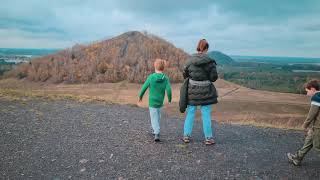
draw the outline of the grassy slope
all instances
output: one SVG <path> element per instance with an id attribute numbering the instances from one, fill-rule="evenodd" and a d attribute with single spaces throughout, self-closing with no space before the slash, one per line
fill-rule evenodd
<path id="1" fill-rule="evenodd" d="M 239 86 L 223 80 L 219 80 L 215 83 L 220 95 L 219 101 L 220 103 L 214 106 L 212 116 L 213 119 L 220 122 L 240 124 L 248 124 L 257 126 L 282 128 L 299 129 L 308 111 L 309 106 L 307 97 L 302 95 L 253 90 Z M 0 96 L 6 96 L 18 100 L 23 96 L 40 97 L 45 97 L 49 99 L 64 98 L 70 98 L 81 101 L 89 101 L 94 100 L 103 101 L 108 103 L 129 104 L 136 106 L 144 107 L 148 107 L 148 92 L 145 96 L 142 103 L 138 103 L 137 95 L 141 85 L 124 82 L 116 83 L 88 84 L 74 84 L 70 85 L 64 84 L 57 84 L 57 85 L 41 83 L 34 83 L 21 80 L 11 79 L 0 80 Z M 181 84 L 173 84 L 173 103 L 169 104 L 165 103 L 164 111 L 172 116 L 185 117 L 179 111 L 178 105 L 179 97 L 179 89 Z M 198 113 L 197 119 L 201 119 Z"/>

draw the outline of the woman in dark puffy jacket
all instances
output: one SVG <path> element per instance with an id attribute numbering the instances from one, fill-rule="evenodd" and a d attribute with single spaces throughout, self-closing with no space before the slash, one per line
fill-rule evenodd
<path id="1" fill-rule="evenodd" d="M 217 92 L 215 87 L 212 82 L 216 81 L 218 77 L 215 60 L 209 57 L 207 53 L 209 46 L 208 42 L 204 39 L 199 41 L 197 48 L 197 53 L 191 56 L 188 61 L 184 68 L 183 74 L 184 78 L 189 78 L 187 98 L 188 105 L 187 109 L 187 113 L 184 125 L 184 134 L 183 141 L 189 144 L 196 112 L 197 106 L 200 106 L 204 133 L 205 137 L 205 145 L 213 145 L 214 143 L 212 130 L 211 123 L 211 114 L 212 104 L 217 104 Z"/>

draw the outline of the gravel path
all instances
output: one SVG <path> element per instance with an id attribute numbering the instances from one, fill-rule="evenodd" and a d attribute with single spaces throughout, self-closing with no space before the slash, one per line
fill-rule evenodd
<path id="1" fill-rule="evenodd" d="M 193 136 L 194 140 L 188 145 L 183 144 L 179 139 L 182 133 L 183 120 L 164 115 L 161 125 L 162 130 L 161 143 L 154 143 L 151 135 L 148 110 L 136 107 L 115 105 L 106 105 L 99 103 L 81 103 L 69 100 L 57 101 L 34 100 L 12 101 L 0 98 L 0 179 L 137 179 L 315 179 L 320 180 L 320 160 L 312 150 L 307 156 L 301 167 L 295 167 L 288 163 L 285 154 L 293 151 L 302 145 L 303 136 L 301 132 L 243 126 L 225 125 L 214 123 L 214 128 L 217 144 L 213 146 L 206 146 L 202 143 L 203 137 L 200 121 L 196 121 Z"/>

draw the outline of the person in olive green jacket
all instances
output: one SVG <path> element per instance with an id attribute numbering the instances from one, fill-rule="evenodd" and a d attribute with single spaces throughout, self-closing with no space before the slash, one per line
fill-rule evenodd
<path id="1" fill-rule="evenodd" d="M 142 101 L 143 96 L 146 90 L 149 88 L 149 107 L 151 122 L 152 130 L 153 128 L 154 139 L 156 142 L 160 141 L 160 129 L 161 109 L 163 105 L 163 103 L 165 94 L 165 90 L 167 92 L 168 100 L 169 103 L 171 103 L 172 96 L 172 92 L 170 83 L 169 79 L 163 72 L 163 71 L 165 67 L 165 61 L 161 59 L 156 59 L 155 63 L 154 64 L 155 69 L 155 73 L 149 75 L 147 79 L 143 85 L 139 94 L 139 101 Z"/>
<path id="2" fill-rule="evenodd" d="M 296 152 L 298 153 L 294 154 L 288 153 L 287 156 L 290 162 L 297 166 L 300 165 L 305 155 L 313 148 L 314 148 L 320 158 L 320 86 L 319 81 L 315 80 L 313 80 L 305 84 L 305 89 L 307 92 L 307 96 L 312 96 L 311 101 L 311 106 L 307 117 L 304 123 L 303 122 L 303 127 L 304 129 L 307 133 L 303 147 Z"/>

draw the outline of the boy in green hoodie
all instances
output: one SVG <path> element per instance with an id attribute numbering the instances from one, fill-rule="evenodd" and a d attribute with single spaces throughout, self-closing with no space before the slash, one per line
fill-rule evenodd
<path id="1" fill-rule="evenodd" d="M 168 100 L 169 103 L 171 103 L 172 96 L 172 92 L 170 83 L 169 79 L 163 72 L 163 71 L 165 67 L 165 61 L 161 59 L 157 59 L 154 63 L 155 73 L 149 75 L 147 79 L 144 83 L 140 91 L 139 96 L 139 101 L 141 102 L 144 94 L 147 89 L 149 88 L 149 107 L 151 122 L 152 130 L 153 128 L 154 139 L 156 142 L 160 141 L 160 129 L 161 109 L 163 105 L 163 103 L 165 94 L 165 90 L 167 92 Z"/>

